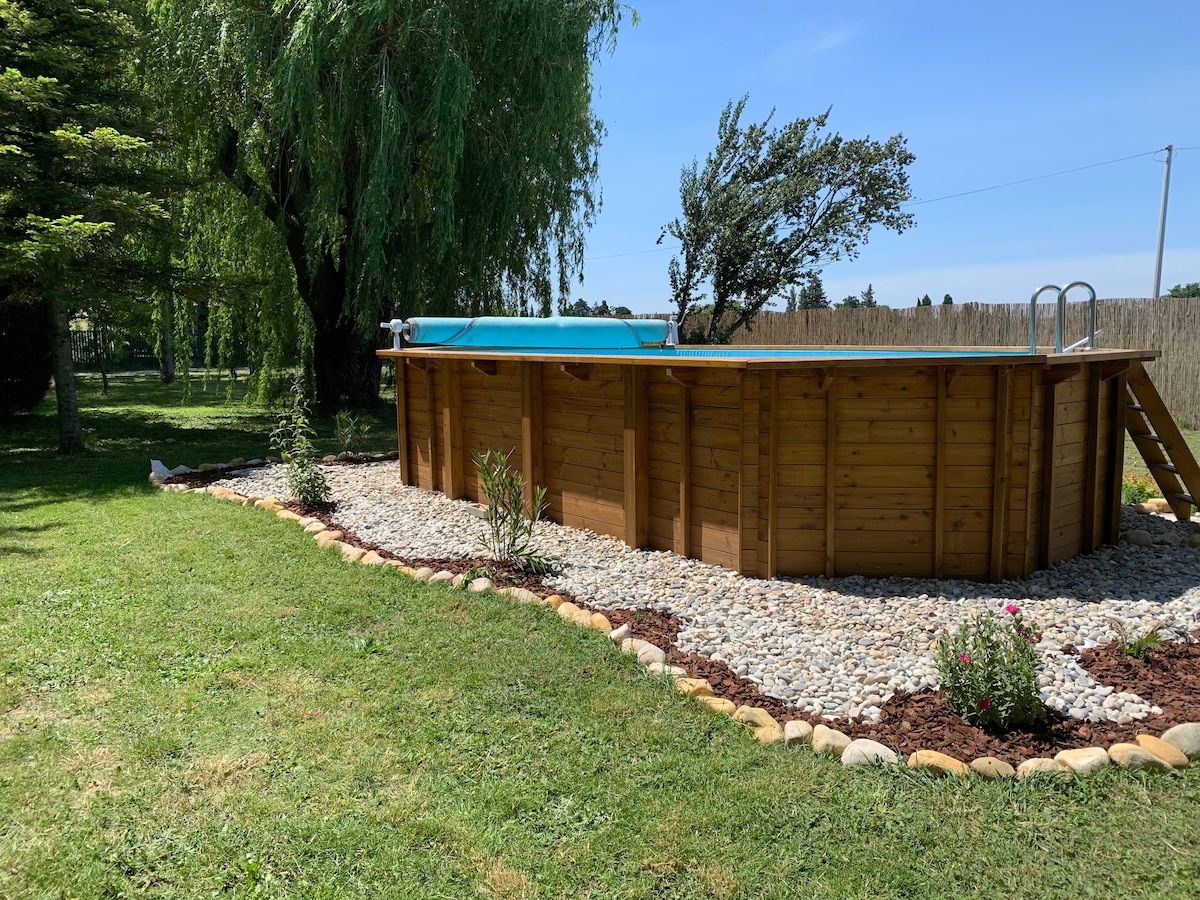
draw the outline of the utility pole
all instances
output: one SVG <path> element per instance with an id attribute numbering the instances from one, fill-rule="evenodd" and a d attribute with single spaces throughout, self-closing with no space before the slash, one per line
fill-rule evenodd
<path id="1" fill-rule="evenodd" d="M 1169 186 L 1173 153 L 1173 145 L 1168 145 L 1165 149 L 1166 156 L 1158 235 L 1153 291 L 1152 298 L 1160 297 L 1161 276 L 1168 200 Z"/>

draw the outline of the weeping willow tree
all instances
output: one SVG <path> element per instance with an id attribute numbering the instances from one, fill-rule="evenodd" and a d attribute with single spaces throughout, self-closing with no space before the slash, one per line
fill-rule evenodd
<path id="1" fill-rule="evenodd" d="M 593 62 L 611 49 L 624 9 L 613 0 L 502 0 L 366 0 L 347 5 L 343 0 L 150 0 L 161 41 L 165 91 L 192 141 L 193 152 L 219 170 L 273 225 L 294 269 L 296 288 L 312 318 L 316 396 L 320 405 L 372 403 L 378 395 L 380 320 L 396 315 L 499 312 L 513 303 L 548 314 L 555 297 L 565 304 L 571 279 L 581 268 L 585 232 L 594 219 L 597 154 L 603 126 L 591 109 Z"/>
<path id="2" fill-rule="evenodd" d="M 162 296 L 157 307 L 160 359 L 173 347 L 191 364 L 204 364 L 206 376 L 226 370 L 236 379 L 238 366 L 248 365 L 250 383 L 244 397 L 250 403 L 269 403 L 285 395 L 291 382 L 284 369 L 310 362 L 312 339 L 311 321 L 295 287 L 295 273 L 272 224 L 225 180 L 211 179 L 195 183 L 173 203 L 173 218 L 183 239 L 173 251 L 172 265 L 179 271 L 171 294 Z"/>

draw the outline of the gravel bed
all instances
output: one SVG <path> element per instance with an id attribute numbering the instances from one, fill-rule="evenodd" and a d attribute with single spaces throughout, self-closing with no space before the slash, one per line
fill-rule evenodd
<path id="1" fill-rule="evenodd" d="M 633 550 L 616 538 L 542 522 L 534 533 L 540 546 L 562 558 L 562 572 L 547 583 L 599 608 L 654 608 L 678 615 L 684 622 L 677 646 L 724 663 L 763 691 L 808 714 L 878 721 L 879 707 L 896 692 L 910 692 L 938 686 L 933 648 L 939 636 L 971 615 L 1015 603 L 1044 636 L 1039 646 L 1041 694 L 1047 705 L 1079 720 L 1128 723 L 1158 710 L 1140 698 L 1094 682 L 1064 646 L 1092 647 L 1114 641 L 1124 628 L 1139 635 L 1154 624 L 1173 625 L 1179 634 L 1200 628 L 1200 549 L 1172 543 L 1110 545 L 1026 577 L 993 584 L 947 579 L 823 577 L 755 579 L 668 552 Z M 474 557 L 482 555 L 483 524 L 477 506 L 401 484 L 397 462 L 325 468 L 337 505 L 336 520 L 360 536 L 403 557 Z M 247 469 L 217 483 L 245 494 L 289 497 L 282 467 Z M 1200 524 L 1126 511 L 1122 511 L 1122 532 L 1143 529 L 1155 540 L 1174 542 L 1200 530 Z"/>

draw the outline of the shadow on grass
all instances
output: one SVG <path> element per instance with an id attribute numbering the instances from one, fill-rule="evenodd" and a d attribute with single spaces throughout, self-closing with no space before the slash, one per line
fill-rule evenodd
<path id="1" fill-rule="evenodd" d="M 66 521 L 52 521 L 34 525 L 30 524 L 6 525 L 0 526 L 0 556 L 14 556 L 31 557 L 44 555 L 45 550 L 19 543 L 20 537 L 40 534 L 66 527 Z M 7 512 L 2 502 L 0 502 L 0 513 Z"/>
<path id="2" fill-rule="evenodd" d="M 195 375 L 188 403 L 182 385 L 161 385 L 154 373 L 134 373 L 110 376 L 110 393 L 102 395 L 98 377 L 86 375 L 78 377 L 78 393 L 86 450 L 73 456 L 58 455 L 58 427 L 53 392 L 32 413 L 14 418 L 0 427 L 0 512 L 17 513 L 45 503 L 84 498 L 91 500 L 149 490 L 150 459 L 160 459 L 169 467 L 265 456 L 270 453 L 269 435 L 276 421 L 272 411 L 242 403 L 246 384 L 224 381 L 203 390 Z M 373 427 L 366 451 L 395 448 L 393 411 L 385 402 L 366 414 Z M 332 418 L 314 419 L 319 453 L 335 452 Z"/>

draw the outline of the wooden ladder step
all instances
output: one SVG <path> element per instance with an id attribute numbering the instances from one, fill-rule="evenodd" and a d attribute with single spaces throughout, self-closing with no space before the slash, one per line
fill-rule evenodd
<path id="1" fill-rule="evenodd" d="M 1157 435 L 1152 433 L 1131 433 L 1131 437 L 1135 440 L 1144 440 L 1160 444 L 1160 445 L 1164 443 L 1163 439 Z"/>
<path id="2" fill-rule="evenodd" d="M 1156 469 L 1178 475 L 1179 471 L 1172 463 L 1165 463 L 1153 462 L 1148 464 L 1148 468 Z"/>
<path id="3" fill-rule="evenodd" d="M 1145 409 L 1140 404 L 1136 403 L 1130 403 L 1126 406 L 1128 410 L 1140 413 L 1144 413 Z"/>
<path id="4" fill-rule="evenodd" d="M 1175 498 L 1196 506 L 1196 502 L 1191 495 L 1183 492 L 1169 492 L 1167 495 L 1168 498 Z"/>

